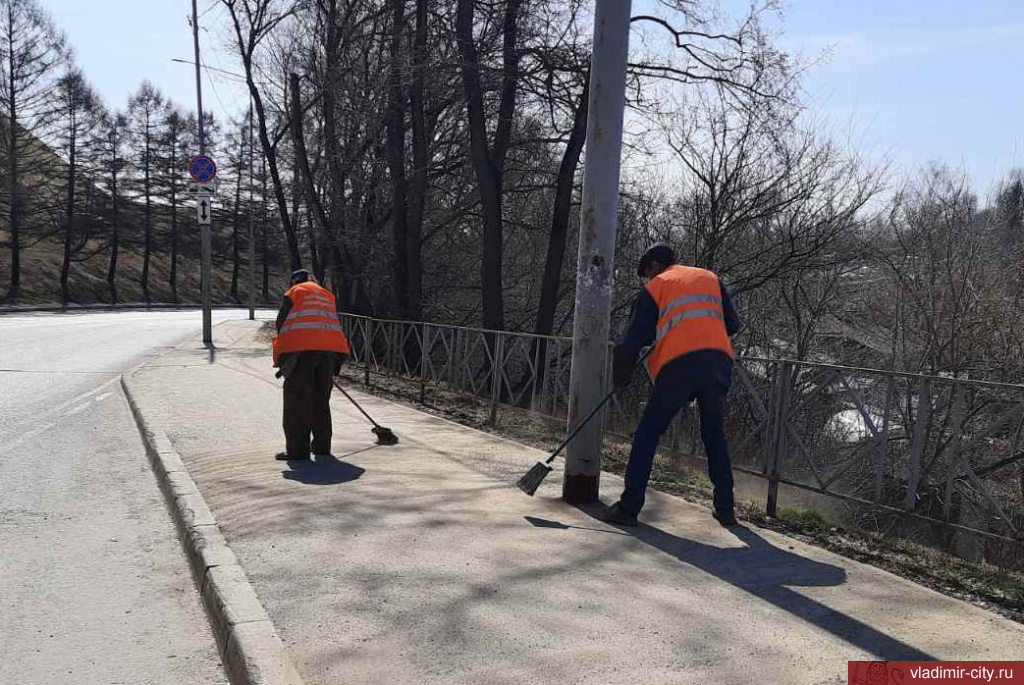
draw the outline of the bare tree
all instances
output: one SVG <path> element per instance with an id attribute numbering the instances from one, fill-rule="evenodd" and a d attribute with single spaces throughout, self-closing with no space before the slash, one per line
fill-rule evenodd
<path id="1" fill-rule="evenodd" d="M 277 146 L 287 132 L 286 126 L 272 135 L 264 94 L 257 84 L 257 73 L 260 69 L 260 48 L 270 35 L 292 17 L 299 7 L 299 3 L 289 3 L 282 0 L 221 0 L 229 12 L 235 47 L 243 66 L 247 85 L 255 112 L 259 139 L 270 175 L 280 221 L 285 233 L 292 270 L 301 268 L 301 257 L 296 232 L 289 213 L 287 198 L 278 161 Z M 286 122 L 290 119 L 285 114 L 281 119 Z"/>
<path id="2" fill-rule="evenodd" d="M 503 261 L 503 220 L 502 205 L 506 157 L 511 143 L 519 77 L 520 50 L 518 35 L 522 0 L 504 0 L 499 31 L 502 39 L 499 97 L 495 119 L 493 142 L 488 133 L 486 94 L 482 71 L 481 55 L 475 35 L 476 21 L 476 0 L 457 0 L 456 37 L 459 46 L 470 137 L 470 155 L 477 182 L 483 216 L 482 257 L 480 263 L 480 276 L 482 296 L 483 327 L 493 330 L 503 330 L 504 324 Z"/>
<path id="3" fill-rule="evenodd" d="M 175 105 L 169 103 L 164 112 L 156 141 L 155 163 L 158 171 L 154 179 L 154 186 L 167 204 L 170 227 L 170 265 L 169 282 L 172 302 L 179 302 L 178 284 L 179 242 L 179 209 L 181 198 L 183 172 L 187 162 L 188 136 L 191 131 L 196 129 L 195 114 L 187 115 Z"/>
<path id="4" fill-rule="evenodd" d="M 109 262 L 106 279 L 111 303 L 118 303 L 118 293 L 116 283 L 118 261 L 120 253 L 121 225 L 121 205 L 123 173 L 129 164 L 128 155 L 128 119 L 124 113 L 107 113 L 103 121 L 99 152 L 100 162 L 104 177 L 104 185 L 111 201 L 110 230 L 108 240 Z"/>
<path id="5" fill-rule="evenodd" d="M 102 121 L 103 113 L 100 101 L 80 70 L 72 68 L 57 82 L 54 95 L 57 105 L 57 114 L 59 150 L 65 163 L 66 192 L 63 210 L 60 216 L 59 231 L 63 238 L 63 253 L 60 281 L 61 302 L 66 303 L 70 301 L 69 280 L 71 262 L 88 244 L 90 233 L 86 227 L 88 217 L 80 217 L 77 210 L 81 201 L 76 197 L 80 187 L 84 185 L 91 196 L 93 189 L 91 174 L 83 184 L 81 173 L 83 151 L 88 156 L 93 150 L 87 149 L 95 144 L 94 134 Z"/>
<path id="6" fill-rule="evenodd" d="M 21 255 L 32 210 L 33 196 L 45 192 L 54 172 L 54 158 L 40 141 L 46 137 L 54 116 L 52 89 L 68 56 L 64 37 L 35 0 L 0 0 L 0 108 L 3 118 L 0 134 L 0 152 L 3 156 L 3 169 L 6 183 L 0 194 L 0 202 L 8 220 L 10 235 L 5 242 L 11 253 L 10 279 L 6 300 L 11 301 L 18 299 L 21 280 Z"/>
<path id="7" fill-rule="evenodd" d="M 129 99 L 128 108 L 135 161 L 135 184 L 144 203 L 144 232 L 143 265 L 140 281 L 146 303 L 151 303 L 150 283 L 149 279 L 151 258 L 153 249 L 153 176 L 156 170 L 155 148 L 160 135 L 163 118 L 167 106 L 163 96 L 149 81 L 144 81 L 137 92 Z"/>

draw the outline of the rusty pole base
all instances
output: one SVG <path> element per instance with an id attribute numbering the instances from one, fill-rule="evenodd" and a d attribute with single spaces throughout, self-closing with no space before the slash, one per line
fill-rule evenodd
<path id="1" fill-rule="evenodd" d="M 563 490 L 562 497 L 565 502 L 571 504 L 588 504 L 597 502 L 599 494 L 599 483 L 600 479 L 598 475 L 565 474 L 563 482 Z"/>

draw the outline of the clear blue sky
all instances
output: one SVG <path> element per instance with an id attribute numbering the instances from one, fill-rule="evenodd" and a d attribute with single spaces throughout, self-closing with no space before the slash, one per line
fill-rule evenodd
<path id="1" fill-rule="evenodd" d="M 857 146 L 873 156 L 891 158 L 897 171 L 910 171 L 933 159 L 964 166 L 982 193 L 1014 164 L 1024 166 L 1024 97 L 1024 0 L 788 0 L 784 19 L 776 27 L 783 47 L 814 56 L 833 45 L 831 60 L 813 69 L 806 82 L 814 117 L 827 121 L 831 131 L 839 135 L 851 134 Z M 89 79 L 111 107 L 120 107 L 142 79 L 149 78 L 173 99 L 191 108 L 196 100 L 191 67 L 169 61 L 174 57 L 192 59 L 191 35 L 186 20 L 192 8 L 189 0 L 40 0 L 67 34 Z M 220 116 L 245 98 L 228 78 L 219 77 L 207 80 L 203 102 Z M 228 69 L 236 68 L 217 35 L 203 34 L 204 62 Z M 203 21 L 215 25 L 224 16 L 217 0 L 199 0 L 200 12 L 210 9 Z M 748 0 L 722 0 L 727 12 L 742 12 Z M 638 11 L 649 0 L 635 0 Z"/>

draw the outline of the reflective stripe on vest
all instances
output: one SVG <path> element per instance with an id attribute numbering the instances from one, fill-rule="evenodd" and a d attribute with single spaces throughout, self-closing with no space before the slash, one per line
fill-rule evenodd
<path id="1" fill-rule="evenodd" d="M 721 307 L 721 297 L 713 295 L 686 295 L 670 302 L 662 308 L 659 313 L 659 318 L 663 318 L 668 313 L 675 308 L 689 304 L 708 302 Z"/>
<path id="2" fill-rule="evenodd" d="M 657 376 L 663 366 L 673 359 L 698 350 L 719 350 L 733 357 L 733 350 L 725 326 L 720 284 L 717 276 L 712 272 L 697 268 L 674 265 L 650 280 L 646 288 L 658 307 L 659 317 L 653 350 L 647 360 L 647 367 L 652 378 Z"/>
<path id="3" fill-rule="evenodd" d="M 304 309 L 301 311 L 294 311 L 287 316 L 286 321 L 290 321 L 299 317 L 312 316 L 318 316 L 332 318 L 337 318 L 336 312 L 325 309 Z"/>
<path id="4" fill-rule="evenodd" d="M 722 314 L 720 310 L 706 309 L 699 309 L 697 310 L 691 310 L 678 314 L 674 316 L 658 330 L 656 337 L 656 342 L 659 341 L 673 329 L 676 325 L 685 320 L 690 319 L 706 317 L 722 320 Z"/>
<path id="5" fill-rule="evenodd" d="M 286 295 L 292 302 L 292 308 L 273 342 L 274 362 L 277 366 L 281 354 L 306 351 L 325 351 L 349 354 L 350 350 L 347 339 L 340 324 L 333 294 L 316 284 L 308 282 L 295 285 L 287 291 Z"/>
<path id="6" fill-rule="evenodd" d="M 340 324 L 334 324 L 314 322 L 297 322 L 295 323 L 283 325 L 280 334 L 282 334 L 294 330 L 305 330 L 316 329 L 336 331 L 341 332 L 342 330 Z"/>

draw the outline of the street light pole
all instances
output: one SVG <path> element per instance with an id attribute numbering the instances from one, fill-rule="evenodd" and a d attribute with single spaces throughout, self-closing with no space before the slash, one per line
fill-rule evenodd
<path id="1" fill-rule="evenodd" d="M 568 428 L 574 429 L 606 392 L 610 310 L 613 290 L 614 258 L 631 5 L 631 0 L 596 0 L 586 143 L 586 154 L 579 239 Z M 562 499 L 571 503 L 592 503 L 598 499 L 602 446 L 602 421 L 593 419 L 568 446 Z"/>
<path id="2" fill-rule="evenodd" d="M 212 288 L 211 261 L 211 239 L 209 226 L 205 224 L 200 224 L 202 259 L 202 300 L 203 344 L 208 345 L 213 345 L 212 328 L 211 300 Z M 199 154 L 205 154 L 204 121 L 202 99 L 201 70 L 197 0 L 192 0 L 192 24 L 194 44 L 198 119 Z"/>

